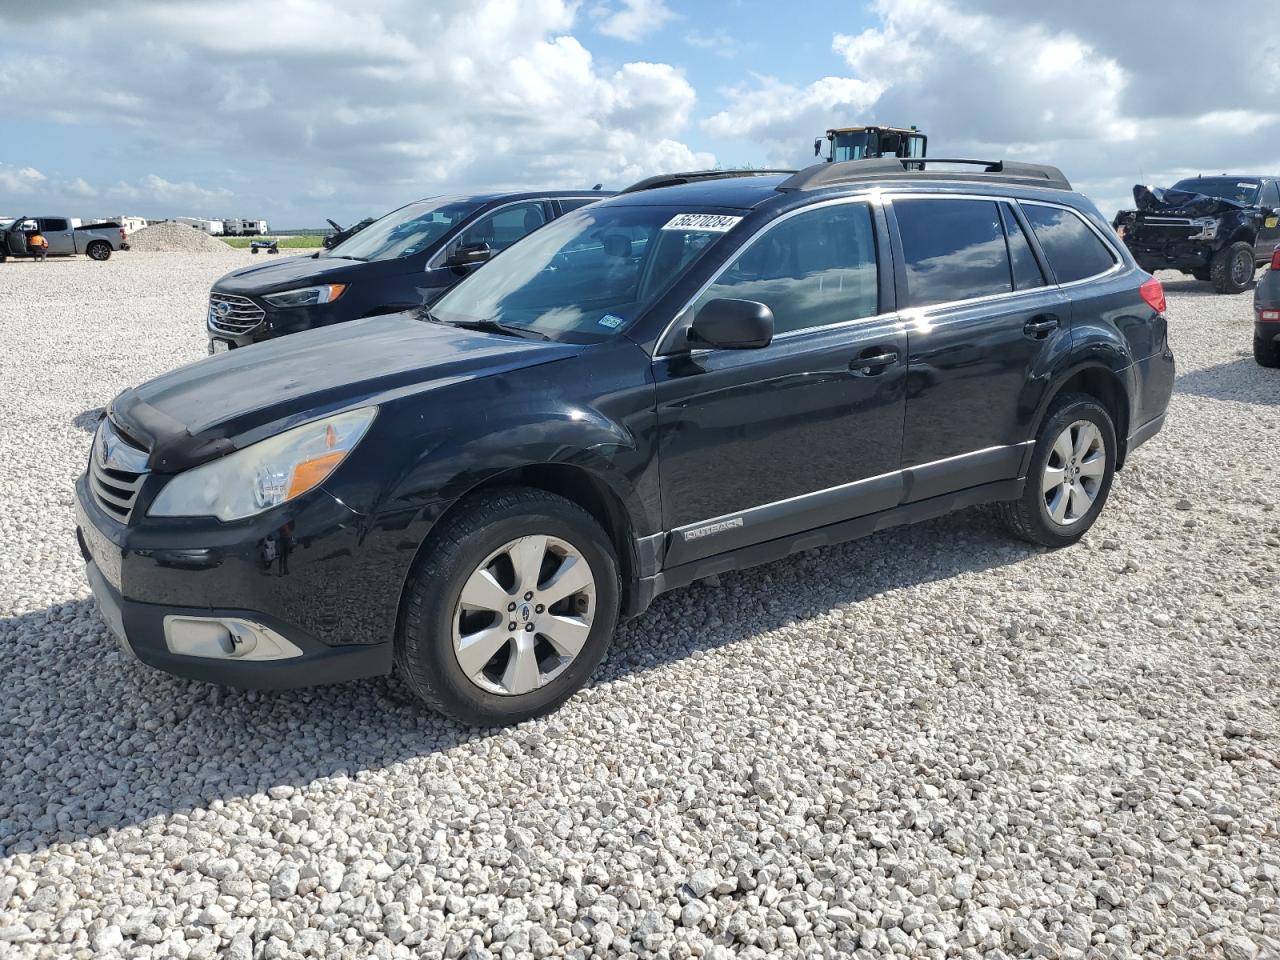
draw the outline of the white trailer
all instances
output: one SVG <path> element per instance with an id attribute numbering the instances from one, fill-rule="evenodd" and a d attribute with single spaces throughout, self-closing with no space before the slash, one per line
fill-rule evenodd
<path id="1" fill-rule="evenodd" d="M 197 218 L 178 217 L 174 218 L 175 222 L 186 225 L 210 235 L 223 235 L 224 231 L 224 222 L 220 220 Z"/>

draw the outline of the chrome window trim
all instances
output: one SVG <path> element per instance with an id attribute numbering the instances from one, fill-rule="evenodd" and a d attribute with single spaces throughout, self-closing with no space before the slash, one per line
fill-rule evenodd
<path id="1" fill-rule="evenodd" d="M 936 467 L 951 462 L 988 453 L 1025 448 L 1035 443 L 1033 439 L 1009 444 L 999 444 L 966 452 L 935 460 L 903 467 L 876 475 L 756 505 L 669 529 L 668 534 L 676 534 L 686 530 L 714 524 L 738 518 L 746 518 L 751 514 L 808 499 L 855 488 L 859 486 L 908 472 Z"/>
<path id="2" fill-rule="evenodd" d="M 703 294 L 717 282 L 721 275 L 755 243 L 770 230 L 796 216 L 813 210 L 840 205 L 863 204 L 873 208 L 881 202 L 880 190 L 876 190 L 872 195 L 864 194 L 830 199 L 807 205 L 787 212 L 763 225 L 736 250 L 732 259 L 725 262 L 716 271 L 673 316 L 655 342 L 658 347 L 665 341 L 678 321 Z M 836 328 L 883 318 L 897 316 L 898 310 L 869 317 L 855 318 L 835 324 L 819 325 L 786 332 L 774 338 L 775 341 L 802 333 Z M 715 348 L 695 348 L 687 352 L 673 353 L 658 353 L 651 358 L 655 361 L 678 356 L 690 356 L 710 352 Z M 880 260 L 877 255 L 877 283 L 879 283 Z M 875 230 L 874 213 L 871 220 Z"/>
<path id="3" fill-rule="evenodd" d="M 553 198 L 545 197 L 529 197 L 522 199 L 508 201 L 483 213 L 474 220 L 459 226 L 456 233 L 451 236 L 447 234 L 440 242 L 444 245 L 432 256 L 424 267 L 424 271 L 444 267 L 443 259 L 449 245 L 465 231 L 480 222 L 483 218 L 495 215 L 508 207 L 521 204 L 536 203 L 545 205 Z M 559 217 L 548 217 L 541 226 L 546 226 Z M 546 217 L 548 213 L 544 206 L 543 212 Z"/>

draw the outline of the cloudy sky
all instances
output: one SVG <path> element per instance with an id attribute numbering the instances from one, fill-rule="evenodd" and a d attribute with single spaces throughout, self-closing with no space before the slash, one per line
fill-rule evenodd
<path id="1" fill-rule="evenodd" d="M 1057 164 L 1109 214 L 1126 202 L 1133 182 L 1160 184 L 1193 172 L 1280 172 L 1280 34 L 1274 0 L 1206 4 L 1198 0 L 1081 0 L 1057 5 L 1010 0 L 879 0 L 872 2 L 617 0 L 361 0 L 47 0 L 0 5 L 0 214 L 262 216 L 278 227 L 320 225 L 326 216 L 345 222 L 435 192 L 523 186 L 620 186 L 653 172 L 721 165 L 802 165 L 812 160 L 812 139 L 830 125 L 869 121 L 920 125 L 934 155 L 1031 158 Z"/>

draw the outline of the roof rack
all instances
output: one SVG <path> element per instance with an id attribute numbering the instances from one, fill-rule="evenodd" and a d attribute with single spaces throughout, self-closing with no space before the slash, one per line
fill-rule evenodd
<path id="1" fill-rule="evenodd" d="M 1063 173 L 1054 166 L 1010 161 L 942 158 L 896 158 L 890 157 L 814 164 L 798 172 L 776 187 L 777 191 L 797 191 L 848 183 L 882 180 L 987 180 L 1071 191 L 1072 187 Z M 983 168 L 975 171 L 945 171 L 925 170 L 926 166 L 939 164 L 963 165 Z"/>
<path id="2" fill-rule="evenodd" d="M 623 194 L 700 181 L 782 174 L 796 174 L 795 169 L 744 169 L 740 170 L 708 170 L 672 173 L 653 176 L 641 180 L 623 189 L 618 193 Z"/>

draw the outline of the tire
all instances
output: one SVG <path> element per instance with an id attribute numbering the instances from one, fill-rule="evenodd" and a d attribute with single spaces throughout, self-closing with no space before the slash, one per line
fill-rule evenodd
<path id="1" fill-rule="evenodd" d="M 506 487 L 483 492 L 464 502 L 434 530 L 412 569 L 403 599 L 394 648 L 397 671 L 424 704 L 465 724 L 480 726 L 513 724 L 553 711 L 586 683 L 610 644 L 618 619 L 620 588 L 615 550 L 604 530 L 588 512 L 562 497 L 526 487 Z M 556 579 L 571 568 L 589 574 L 590 586 L 544 606 L 537 602 L 554 594 Z M 469 637 L 472 654 L 467 670 L 459 659 Z M 464 586 L 479 604 L 463 606 Z M 539 557 L 536 567 L 518 560 Z M 519 578 L 520 568 L 538 572 Z"/>
<path id="2" fill-rule="evenodd" d="M 1216 291 L 1221 294 L 1239 294 L 1248 289 L 1254 278 L 1256 271 L 1256 261 L 1253 245 L 1246 242 L 1236 242 L 1215 254 L 1211 267 L 1211 278 Z"/>
<path id="3" fill-rule="evenodd" d="M 1254 358 L 1258 365 L 1267 368 L 1280 368 L 1280 343 L 1273 339 L 1254 338 L 1253 345 Z"/>
<path id="4" fill-rule="evenodd" d="M 1211 268 L 1198 268 L 1191 271 L 1191 275 L 1198 281 L 1203 282 L 1213 282 L 1213 274 Z"/>
<path id="5" fill-rule="evenodd" d="M 1049 409 L 1036 439 L 1024 493 L 1019 499 L 996 504 L 997 513 L 1010 533 L 1029 542 L 1055 548 L 1074 544 L 1091 528 L 1104 506 L 1114 477 L 1117 446 L 1114 425 L 1106 408 L 1090 395 L 1073 393 L 1058 397 Z M 1055 465 L 1064 462 L 1061 440 L 1065 435 L 1071 457 L 1065 458 L 1067 477 L 1074 469 L 1080 492 L 1072 495 L 1062 486 L 1046 488 L 1048 471 L 1055 470 L 1055 476 L 1065 473 Z M 1080 461 L 1072 461 L 1079 453 L 1079 441 L 1085 438 L 1091 441 Z M 1091 450 L 1103 458 L 1098 466 L 1090 454 Z M 1056 520 L 1050 510 L 1061 512 Z M 1058 496 L 1067 497 L 1065 503 Z"/>
<path id="6" fill-rule="evenodd" d="M 98 240 L 90 243 L 86 249 L 86 254 L 92 259 L 98 261 L 107 261 L 110 257 L 112 252 L 109 242 Z"/>

